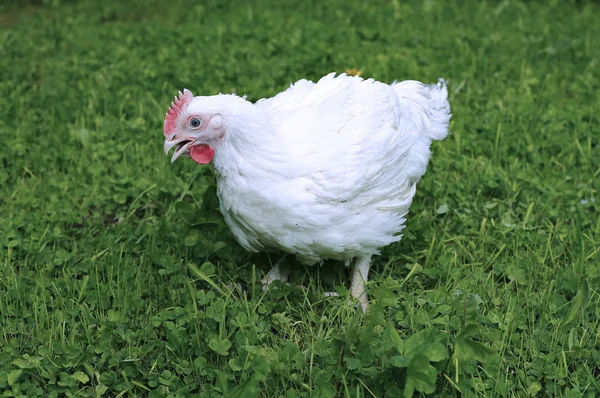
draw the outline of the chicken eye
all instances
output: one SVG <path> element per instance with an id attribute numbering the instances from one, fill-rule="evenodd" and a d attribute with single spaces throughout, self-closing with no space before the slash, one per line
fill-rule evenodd
<path id="1" fill-rule="evenodd" d="M 202 123 L 202 120 L 199 118 L 191 118 L 189 122 L 189 126 L 193 129 L 196 129 L 200 127 Z"/>

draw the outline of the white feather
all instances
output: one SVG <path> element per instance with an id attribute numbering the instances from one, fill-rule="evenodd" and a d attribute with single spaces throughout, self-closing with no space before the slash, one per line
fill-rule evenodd
<path id="1" fill-rule="evenodd" d="M 355 257 L 376 254 L 380 248 L 400 239 L 406 216 L 416 190 L 416 184 L 425 172 L 430 155 L 431 140 L 443 140 L 447 135 L 450 116 L 446 85 L 442 79 L 437 85 L 427 85 L 414 81 L 406 81 L 389 85 L 372 80 L 331 73 L 315 83 L 302 79 L 277 96 L 253 104 L 240 97 L 229 95 L 196 98 L 191 106 L 220 113 L 227 127 L 227 134 L 216 151 L 214 161 L 218 182 L 218 193 L 224 218 L 241 245 L 250 251 L 280 250 L 294 254 L 306 265 L 327 259 L 349 260 Z"/>

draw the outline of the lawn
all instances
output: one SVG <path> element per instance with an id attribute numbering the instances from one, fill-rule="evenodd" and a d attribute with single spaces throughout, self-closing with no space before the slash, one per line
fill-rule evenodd
<path id="1" fill-rule="evenodd" d="M 296 397 L 410 397 L 414 395 L 504 397 L 600 397 L 600 3 L 591 1 L 476 1 L 242 0 L 8 1 L 0 5 L 0 384 L 3 396 Z M 251 101 L 276 94 L 298 78 L 314 79 L 352 67 L 380 81 L 448 79 L 453 117 L 449 139 L 434 143 L 428 172 L 419 184 L 402 242 L 386 248 L 374 261 L 369 291 L 373 302 L 366 316 L 341 298 L 324 298 L 324 290 L 347 292 L 349 274 L 340 263 L 305 268 L 293 262 L 292 282 L 263 292 L 259 280 L 278 257 L 244 252 L 218 217 L 212 169 L 184 159 L 171 165 L 163 151 L 162 120 L 173 95 L 186 86 L 196 94 L 247 93 Z"/>

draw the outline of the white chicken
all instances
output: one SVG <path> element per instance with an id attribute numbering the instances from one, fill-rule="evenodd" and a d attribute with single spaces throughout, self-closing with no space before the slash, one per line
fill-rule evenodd
<path id="1" fill-rule="evenodd" d="M 414 81 L 395 82 L 390 85 L 369 79 L 332 73 L 315 82 L 300 80 L 278 95 L 252 103 L 237 95 L 194 96 L 187 88 L 172 103 L 164 122 L 165 154 L 175 147 L 171 162 L 185 154 L 199 164 L 214 163 L 220 208 L 225 220 L 239 243 L 248 251 L 280 251 L 293 254 L 304 264 L 309 265 L 332 259 L 353 263 L 350 295 L 359 300 L 364 311 L 368 308 L 368 297 L 365 289 L 371 258 L 380 248 L 400 240 L 409 207 L 415 194 L 416 184 L 426 171 L 432 140 L 443 140 L 448 134 L 450 112 L 445 81 L 430 86 Z M 278 264 L 265 276 L 264 283 L 286 279 L 287 275 Z"/>

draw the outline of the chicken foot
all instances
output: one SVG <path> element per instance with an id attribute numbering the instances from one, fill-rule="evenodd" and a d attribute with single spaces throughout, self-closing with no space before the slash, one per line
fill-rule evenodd
<path id="1" fill-rule="evenodd" d="M 367 311 L 369 302 L 366 290 L 366 284 L 369 272 L 371 256 L 359 256 L 354 259 L 354 264 L 351 279 L 350 294 L 352 298 L 359 300 L 363 312 Z M 284 283 L 288 281 L 289 269 L 280 266 L 287 255 L 283 255 L 261 281 L 263 285 L 263 291 L 267 290 L 272 282 L 278 280 Z M 325 296 L 330 297 L 339 295 L 335 292 L 325 292 Z"/>
<path id="2" fill-rule="evenodd" d="M 369 303 L 366 291 L 366 284 L 370 267 L 370 262 L 371 256 L 359 256 L 354 259 L 354 265 L 351 278 L 351 286 L 349 291 L 352 298 L 358 299 L 364 314 L 367 311 Z M 338 292 L 325 292 L 325 297 L 332 297 L 339 296 Z"/>

